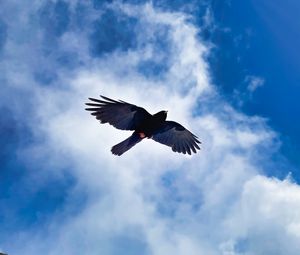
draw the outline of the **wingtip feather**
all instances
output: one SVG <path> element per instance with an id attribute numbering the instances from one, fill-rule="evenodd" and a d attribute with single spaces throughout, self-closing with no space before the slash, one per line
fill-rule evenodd
<path id="1" fill-rule="evenodd" d="M 103 99 L 108 101 L 108 103 L 118 103 L 118 101 L 112 99 L 102 95 L 100 95 L 101 99 L 102 97 Z"/>

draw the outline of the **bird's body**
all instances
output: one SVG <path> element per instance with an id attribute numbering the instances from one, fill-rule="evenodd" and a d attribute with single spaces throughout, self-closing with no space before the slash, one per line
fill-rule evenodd
<path id="1" fill-rule="evenodd" d="M 136 129 L 135 132 L 142 134 L 144 134 L 146 138 L 151 138 L 156 131 L 160 129 L 165 121 L 167 116 L 167 112 L 166 111 L 162 111 L 152 115 L 148 116 Z"/>
<path id="2" fill-rule="evenodd" d="M 200 142 L 197 137 L 178 123 L 173 121 L 166 121 L 167 115 L 167 111 L 161 111 L 153 115 L 149 113 L 143 108 L 137 106 L 123 101 L 118 101 L 102 96 L 101 96 L 103 100 L 88 98 L 94 103 L 87 103 L 85 104 L 94 108 L 86 108 L 86 110 L 91 111 L 94 116 L 102 123 L 108 123 L 119 129 L 126 130 L 134 130 L 133 134 L 125 140 L 118 144 L 112 147 L 112 153 L 119 156 L 131 148 L 136 144 L 146 138 L 151 138 L 156 141 L 171 147 L 173 151 L 187 154 L 185 153 L 191 154 L 191 151 L 195 153 L 197 149 L 201 148 L 196 144 Z"/>

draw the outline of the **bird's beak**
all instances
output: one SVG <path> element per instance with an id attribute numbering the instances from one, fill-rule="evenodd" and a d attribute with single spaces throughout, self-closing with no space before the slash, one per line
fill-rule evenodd
<path id="1" fill-rule="evenodd" d="M 165 111 L 166 115 L 168 112 L 169 111 Z"/>

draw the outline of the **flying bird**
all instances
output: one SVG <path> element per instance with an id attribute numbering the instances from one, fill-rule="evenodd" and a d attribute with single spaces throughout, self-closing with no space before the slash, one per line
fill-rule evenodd
<path id="1" fill-rule="evenodd" d="M 104 96 L 100 95 L 101 99 L 89 98 L 90 102 L 85 104 L 90 107 L 84 110 L 90 111 L 93 116 L 102 123 L 108 123 L 118 129 L 125 130 L 133 130 L 132 135 L 125 140 L 113 146 L 111 150 L 112 153 L 119 156 L 144 139 L 147 138 L 168 146 L 175 152 L 191 155 L 192 152 L 196 153 L 201 148 L 197 145 L 201 143 L 195 135 L 178 123 L 173 121 L 167 121 L 167 111 L 161 111 L 153 115 L 148 112 L 143 108 L 120 100 L 117 101 Z"/>

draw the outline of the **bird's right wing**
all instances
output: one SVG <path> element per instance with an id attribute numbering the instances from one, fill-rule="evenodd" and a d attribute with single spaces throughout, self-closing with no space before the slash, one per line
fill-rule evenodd
<path id="1" fill-rule="evenodd" d="M 191 152 L 197 153 L 197 149 L 200 150 L 199 144 L 201 143 L 195 135 L 178 123 L 173 121 L 165 121 L 165 122 L 161 129 L 159 130 L 154 134 L 153 135 L 152 139 L 158 142 L 166 145 L 171 147 L 174 152 L 177 152 L 187 154 L 185 153 L 191 154 Z"/>
<path id="2" fill-rule="evenodd" d="M 87 111 L 92 111 L 91 115 L 95 116 L 101 123 L 108 123 L 118 129 L 125 130 L 135 130 L 140 124 L 142 122 L 152 116 L 145 109 L 129 103 L 122 101 L 118 101 L 102 96 L 101 95 L 102 100 L 92 98 L 88 98 L 95 103 L 85 103 L 92 108 L 86 108 Z"/>

